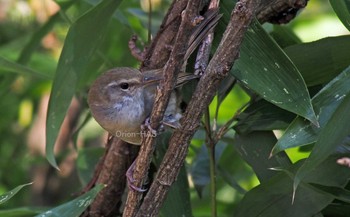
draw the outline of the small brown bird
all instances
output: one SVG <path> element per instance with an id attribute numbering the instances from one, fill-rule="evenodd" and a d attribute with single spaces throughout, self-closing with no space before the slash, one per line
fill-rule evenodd
<path id="1" fill-rule="evenodd" d="M 156 90 L 159 81 L 163 79 L 163 69 L 152 70 L 141 73 L 138 69 L 125 67 L 119 67 L 110 70 L 98 77 L 92 85 L 88 94 L 88 102 L 92 115 L 101 126 L 110 133 L 131 144 L 141 144 L 141 126 L 144 122 L 146 118 L 150 115 L 154 102 Z M 216 11 L 212 11 L 195 29 L 192 35 L 185 57 L 185 64 L 189 57 L 203 39 L 208 33 L 217 23 L 220 17 Z M 166 121 L 177 121 L 181 117 L 179 107 L 179 98 L 174 90 L 171 96 L 165 114 Z M 178 86 L 190 80 L 199 77 L 192 74 L 181 72 L 178 77 L 177 86 Z"/>

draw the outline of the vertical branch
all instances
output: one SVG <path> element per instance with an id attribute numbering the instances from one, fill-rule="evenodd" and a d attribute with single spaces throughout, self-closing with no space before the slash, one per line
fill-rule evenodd
<path id="1" fill-rule="evenodd" d="M 200 5 L 200 1 L 194 0 L 189 0 L 186 9 L 182 15 L 182 21 L 179 30 L 177 34 L 175 43 L 169 59 L 163 70 L 164 78 L 160 83 L 157 89 L 155 101 L 150 120 L 149 127 L 142 130 L 142 135 L 153 135 L 153 131 L 158 129 L 162 120 L 171 94 L 175 86 L 177 75 L 180 71 L 182 67 L 190 36 L 191 36 L 193 27 L 195 26 L 192 21 L 194 20 L 198 13 L 198 9 Z M 135 165 L 134 176 L 135 181 L 133 184 L 136 186 L 142 186 L 144 177 L 146 176 L 152 158 L 152 154 L 154 150 L 154 137 L 150 136 L 147 136 L 142 139 L 141 149 Z M 124 211 L 123 216 L 134 216 L 138 210 L 139 204 L 142 198 L 142 193 L 134 191 L 129 191 L 126 204 Z"/>
<path id="2" fill-rule="evenodd" d="M 241 0 L 236 5 L 232 13 L 230 21 L 217 50 L 213 58 L 210 62 L 203 76 L 199 82 L 195 92 L 181 121 L 181 127 L 175 131 L 170 140 L 170 145 L 152 185 L 141 206 L 139 211 L 136 216 L 156 216 L 161 206 L 170 187 L 175 180 L 184 161 L 188 150 L 188 145 L 191 139 L 198 127 L 204 110 L 209 104 L 213 98 L 221 80 L 226 77 L 234 62 L 238 58 L 239 47 L 243 39 L 244 34 L 247 29 L 249 24 L 253 18 L 257 0 Z"/>

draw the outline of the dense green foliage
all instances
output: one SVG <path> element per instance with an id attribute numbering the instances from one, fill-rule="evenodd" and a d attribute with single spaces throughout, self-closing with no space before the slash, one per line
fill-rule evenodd
<path id="1" fill-rule="evenodd" d="M 162 216 L 178 216 L 182 213 L 199 217 L 212 216 L 214 206 L 218 216 L 284 216 L 348 216 L 350 197 L 348 183 L 350 176 L 350 167 L 343 162 L 349 159 L 350 111 L 350 2 L 346 0 L 310 1 L 306 9 L 289 24 L 281 26 L 253 22 L 242 44 L 240 57 L 231 71 L 230 77 L 224 81 L 203 120 L 203 124 L 193 138 L 186 163 L 168 197 L 162 211 Z M 103 131 L 90 116 L 86 102 L 87 91 L 91 83 L 99 74 L 107 69 L 118 66 L 137 67 L 137 63 L 131 55 L 127 43 L 132 34 L 136 34 L 147 44 L 148 13 L 144 2 L 132 1 L 102 0 L 57 1 L 45 4 L 17 0 L 0 2 L 0 7 L 6 8 L 4 16 L 0 16 L 0 130 L 1 134 L 0 157 L 0 216 L 32 216 L 46 212 L 43 216 L 51 216 L 49 209 L 58 216 L 78 216 L 91 202 L 102 186 L 97 186 L 86 194 L 73 198 L 90 179 L 96 163 L 103 153 L 101 136 Z M 154 1 L 151 28 L 154 35 L 169 5 L 170 1 Z M 216 29 L 215 48 L 224 30 L 233 6 L 231 1 L 221 1 L 222 18 Z M 157 153 L 167 151 L 162 137 L 157 144 Z M 225 124 L 227 129 L 218 142 L 213 139 Z M 191 97 L 191 86 L 184 87 L 185 100 Z M 208 205 L 213 199 L 213 180 L 215 180 L 216 204 Z M 69 141 L 56 141 L 61 133 L 68 135 Z M 325 19 L 332 24 L 317 30 L 315 26 L 326 24 Z M 72 118 L 64 123 L 68 108 Z M 63 122 L 63 127 L 67 132 L 58 132 Z M 337 32 L 334 26 L 342 26 L 342 30 Z M 311 35 L 306 29 L 312 29 Z"/>

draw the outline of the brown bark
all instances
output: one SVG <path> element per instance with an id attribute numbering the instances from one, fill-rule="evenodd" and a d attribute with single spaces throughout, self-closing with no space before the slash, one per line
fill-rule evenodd
<path id="1" fill-rule="evenodd" d="M 186 157 L 188 149 L 188 145 L 192 137 L 199 126 L 200 120 L 205 108 L 209 105 L 215 94 L 218 86 L 221 80 L 226 77 L 233 64 L 234 60 L 238 57 L 239 47 L 243 39 L 244 34 L 249 24 L 253 18 L 256 5 L 256 1 L 252 0 L 242 0 L 236 4 L 236 6 L 232 13 L 231 19 L 220 44 L 214 56 L 210 62 L 203 76 L 200 80 L 192 98 L 181 122 L 181 127 L 174 132 L 170 140 L 168 149 L 154 181 L 141 206 L 136 216 L 157 216 L 161 206 L 171 185 L 173 184 Z M 172 82 L 172 80 L 167 80 L 164 82 Z M 153 113 L 157 116 L 157 111 Z M 142 156 L 142 150 L 139 156 Z"/>

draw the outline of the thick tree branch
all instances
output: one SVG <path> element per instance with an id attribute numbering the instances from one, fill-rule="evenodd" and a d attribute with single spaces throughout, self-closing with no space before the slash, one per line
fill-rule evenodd
<path id="1" fill-rule="evenodd" d="M 164 80 L 161 81 L 157 90 L 155 101 L 150 120 L 150 127 L 156 130 L 158 129 L 162 120 L 171 94 L 174 89 L 178 73 L 179 73 L 182 67 L 190 36 L 195 25 L 193 22 L 198 15 L 199 1 L 195 0 L 190 0 L 183 14 L 182 21 L 176 37 L 176 40 L 172 51 L 168 61 L 163 70 Z M 150 136 L 143 137 L 143 138 L 139 155 L 136 161 L 134 175 L 135 182 L 133 184 L 138 187 L 143 185 L 143 179 L 147 173 L 151 160 L 154 149 L 154 137 Z M 124 210 L 123 216 L 134 216 L 139 206 L 138 205 L 141 200 L 142 196 L 141 192 L 130 191 L 127 199 L 126 206 Z M 153 135 L 150 129 L 146 128 L 143 132 L 143 135 Z"/>
<path id="2" fill-rule="evenodd" d="M 97 196 L 93 203 L 91 204 L 90 209 L 88 216 L 93 217 L 109 216 L 113 216 L 120 212 L 121 200 L 125 189 L 126 183 L 126 179 L 125 174 L 132 161 L 132 159 L 136 157 L 138 147 L 129 145 L 116 137 L 112 137 L 108 142 L 107 146 L 110 146 L 106 151 L 105 157 L 102 163 L 102 168 L 99 172 L 99 175 L 95 184 L 102 184 L 107 185 Z"/>
<path id="3" fill-rule="evenodd" d="M 231 19 L 220 44 L 214 56 L 200 81 L 181 122 L 181 128 L 175 131 L 170 140 L 169 148 L 160 167 L 156 177 L 136 216 L 157 216 L 160 208 L 171 185 L 175 180 L 187 154 L 188 149 L 188 145 L 191 139 L 198 127 L 204 110 L 209 104 L 213 98 L 220 82 L 227 75 L 233 64 L 234 60 L 238 57 L 239 47 L 243 39 L 244 34 L 254 15 L 255 8 L 257 4 L 256 0 L 243 0 L 238 2 L 232 13 Z"/>

